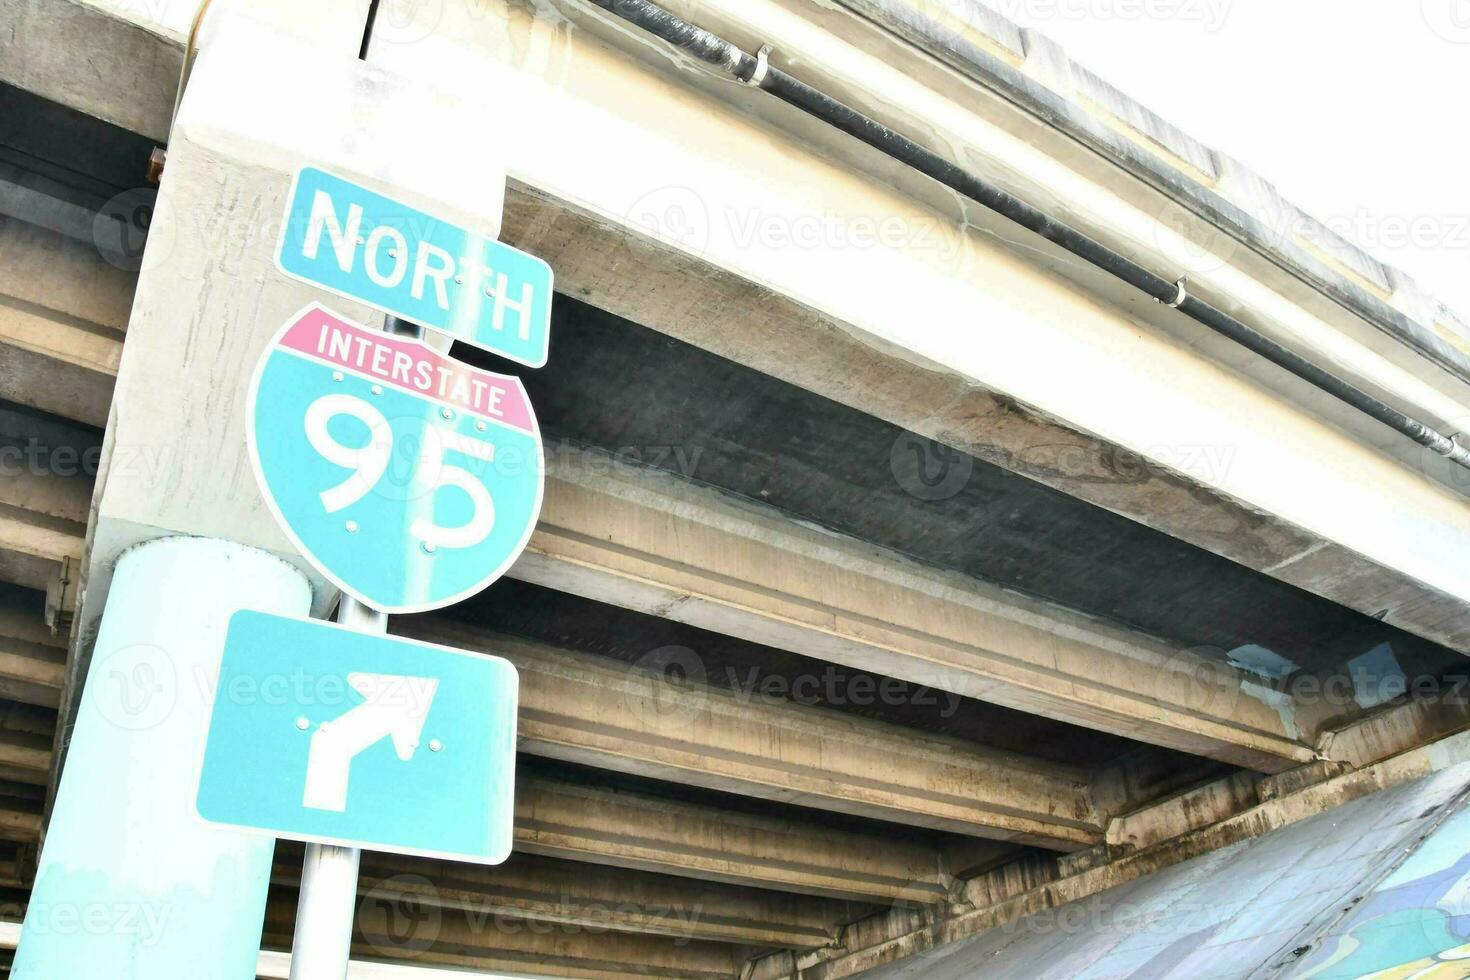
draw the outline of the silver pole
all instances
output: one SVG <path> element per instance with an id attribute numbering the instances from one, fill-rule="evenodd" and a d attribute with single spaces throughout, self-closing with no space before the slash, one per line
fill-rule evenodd
<path id="1" fill-rule="evenodd" d="M 357 902 L 357 887 L 360 852 L 357 848 L 314 843 L 306 845 L 290 964 L 290 980 L 345 980 L 349 963 L 351 938 Z M 366 633 L 386 633 L 388 616 L 345 595 L 341 598 L 336 619 L 339 624 Z"/>
<path id="2" fill-rule="evenodd" d="M 356 908 L 360 850 L 356 848 L 314 843 L 307 845 L 303 864 L 289 975 L 290 980 L 345 980 L 349 964 L 351 939 Z M 387 632 L 387 615 L 343 594 L 337 613 L 338 624 L 361 632 L 383 634 Z M 422 337 L 422 328 L 390 315 L 385 324 L 385 331 L 399 336 Z"/>

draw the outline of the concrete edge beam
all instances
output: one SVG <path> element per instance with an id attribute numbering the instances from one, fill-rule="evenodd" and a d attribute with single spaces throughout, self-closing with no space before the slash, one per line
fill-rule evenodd
<path id="1" fill-rule="evenodd" d="M 1470 645 L 1470 602 L 1403 568 L 1288 519 L 1174 468 L 1145 464 L 1135 479 L 1110 479 L 1088 467 L 1046 465 L 1060 451 L 1098 462 L 1109 457 L 1109 445 L 1078 428 L 1061 424 L 1057 412 L 1035 412 L 922 359 L 903 356 L 890 343 L 874 344 L 835 316 L 713 262 L 701 249 L 654 241 L 634 230 L 628 207 L 650 192 L 684 186 L 653 173 L 650 186 L 602 201 L 588 189 L 574 192 L 550 178 L 553 168 L 535 184 L 511 183 L 503 238 L 553 262 L 563 290 L 722 355 L 739 358 L 752 366 L 1171 533 L 1201 547 L 1432 640 L 1462 649 Z M 29 0 L 7 7 L 12 37 L 55 39 L 39 48 L 69 52 L 59 74 L 42 72 L 20 44 L 22 60 L 6 60 L 9 80 L 62 102 L 157 136 L 159 112 L 172 98 L 182 46 L 178 33 L 163 33 L 123 7 L 101 3 L 87 7 L 55 0 Z M 435 61 L 446 70 L 484 70 L 463 51 L 417 44 L 395 52 Z M 132 55 L 91 61 L 93 72 L 72 71 L 87 51 L 64 42 L 73 37 Z M 482 21 L 453 39 L 469 48 L 487 31 L 503 46 L 494 24 Z M 730 330 L 732 310 L 760 311 Z M 127 121 L 146 103 L 151 124 Z M 1324 450 L 1318 458 L 1340 460 L 1343 453 Z M 554 50 L 551 63 L 561 64 L 569 54 Z M 887 379 L 875 386 L 858 381 L 877 377 Z M 399 30 L 418 30 L 411 17 Z M 542 63 L 522 49 L 519 58 Z"/>

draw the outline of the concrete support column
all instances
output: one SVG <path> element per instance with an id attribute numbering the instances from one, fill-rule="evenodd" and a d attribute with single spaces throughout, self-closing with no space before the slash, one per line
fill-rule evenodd
<path id="1" fill-rule="evenodd" d="M 289 616 L 308 613 L 313 590 L 299 570 L 261 551 L 213 538 L 167 537 L 141 544 L 124 553 L 116 565 L 12 974 L 18 980 L 107 977 L 111 980 L 241 980 L 255 975 L 274 841 L 208 826 L 196 815 L 194 798 L 228 619 L 243 607 Z"/>

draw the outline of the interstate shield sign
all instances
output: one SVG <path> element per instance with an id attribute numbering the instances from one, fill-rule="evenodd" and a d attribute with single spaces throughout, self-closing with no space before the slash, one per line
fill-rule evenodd
<path id="1" fill-rule="evenodd" d="M 258 366 L 250 392 L 247 427 L 251 457 L 262 492 L 278 521 L 304 556 L 343 591 L 385 613 L 412 613 L 450 605 L 481 590 L 501 575 L 522 551 L 536 522 L 542 498 L 544 464 L 540 434 L 527 394 L 517 378 L 480 370 L 446 357 L 419 341 L 370 330 L 313 303 L 277 332 Z"/>

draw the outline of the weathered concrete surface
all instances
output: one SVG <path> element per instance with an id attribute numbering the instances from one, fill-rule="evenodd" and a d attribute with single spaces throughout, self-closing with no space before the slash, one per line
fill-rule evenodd
<path id="1" fill-rule="evenodd" d="M 1470 376 L 1470 324 L 1437 301 L 1402 271 L 1390 267 L 1285 200 L 1274 186 L 1236 160 L 1201 143 L 1077 63 L 1043 33 L 1020 28 L 988 7 L 964 0 L 928 4 L 911 0 L 838 0 L 987 86 L 1000 92 L 1165 193 L 1240 240 L 1233 253 L 1251 248 L 1310 282 L 1378 328 L 1462 376 Z M 1442 329 L 1444 322 L 1455 323 L 1458 329 Z"/>
<path id="2" fill-rule="evenodd" d="M 1205 818 L 1200 828 L 1110 860 L 1102 857 L 1092 864 L 1073 855 L 1049 867 L 1031 862 L 1019 876 L 1003 868 L 966 882 L 967 904 L 952 906 L 948 915 L 920 918 L 901 908 L 858 923 L 843 936 L 845 949 L 773 956 L 757 964 L 756 980 L 788 977 L 799 967 L 803 978 L 834 980 L 895 963 L 887 975 L 968 976 L 982 963 L 988 976 L 1035 976 L 1036 964 L 1053 955 L 1062 974 L 1098 965 L 1117 952 L 1109 967 L 1129 974 L 1155 960 L 1160 977 L 1193 955 L 1187 975 L 1236 976 L 1248 971 L 1200 973 L 1214 957 L 1229 965 L 1246 961 L 1248 970 L 1270 964 L 1317 916 L 1351 903 L 1352 885 L 1389 866 L 1426 831 L 1422 825 L 1452 801 L 1462 802 L 1470 773 L 1470 737 L 1462 734 L 1276 798 L 1222 819 Z M 1250 908 L 1270 888 L 1280 897 L 1258 916 Z"/>
<path id="3" fill-rule="evenodd" d="M 1468 552 L 1463 500 L 1426 480 L 1416 468 L 1432 466 L 1413 447 L 1239 353 L 1219 350 L 1160 311 L 1081 277 L 1082 286 L 1055 275 L 1074 266 L 1027 241 L 1019 259 L 1006 245 L 1018 235 L 982 215 L 962 215 L 952 200 L 748 94 L 689 75 L 684 90 L 549 11 L 496 3 L 484 8 L 390 9 L 390 31 L 372 58 L 473 90 L 514 90 L 523 95 L 496 110 L 564 122 L 536 140 L 511 141 L 512 170 L 524 183 L 511 195 L 506 237 L 553 261 L 563 287 L 600 305 L 980 456 L 991 455 L 1029 475 L 1269 574 L 1453 647 L 1470 645 L 1470 572 L 1456 561 Z M 872 98 L 855 79 L 882 74 L 886 93 L 915 101 L 903 118 L 923 119 L 1012 182 L 1024 175 L 1053 184 L 1040 198 L 1069 202 L 1062 212 L 1085 228 L 1099 221 L 1144 250 L 1181 238 L 1160 222 L 1161 200 L 1087 173 L 1086 154 L 994 97 L 960 99 L 979 90 L 926 65 L 914 50 L 881 39 L 887 62 L 853 44 L 852 20 L 826 16 L 822 29 L 788 16 L 774 3 L 712 3 L 705 12 L 713 23 L 743 24 L 826 71 L 835 90 L 864 105 Z M 1387 389 L 1443 420 L 1466 416 L 1463 386 L 1425 385 L 1400 359 L 1402 347 L 1375 348 L 1319 294 L 1256 281 L 1225 257 L 1214 276 L 1239 313 Z M 905 247 L 811 249 L 749 246 L 739 228 L 798 227 L 834 215 L 840 227 L 872 214 L 893 217 L 909 232 Z M 1075 446 L 1092 458 L 1100 440 L 1151 460 L 1150 480 L 1123 486 L 1025 463 L 1034 446 Z M 695 185 L 697 210 L 712 217 L 705 240 L 683 242 L 635 231 L 645 210 Z M 1226 472 L 1196 472 L 1180 456 L 1200 444 L 1239 451 Z M 591 133 L 626 150 L 595 169 L 580 165 Z M 762 114 L 821 147 L 827 162 L 757 118 Z M 855 294 L 849 284 L 898 277 L 876 296 Z M 1391 529 L 1356 517 L 1364 512 L 1405 514 Z M 1002 426 L 1002 407 L 1020 403 L 1033 411 Z M 954 310 L 966 310 L 979 329 L 954 330 Z M 937 315 L 916 315 L 908 296 L 925 297 Z M 887 189 L 843 167 L 883 173 Z M 698 119 L 670 139 L 668 119 Z M 1197 356 L 1199 349 L 1230 364 L 1228 370 Z M 728 112 L 731 97 L 757 115 Z M 1395 465 L 1363 443 L 1400 457 Z"/>
<path id="4" fill-rule="evenodd" d="M 165 37 L 98 4 L 62 0 L 5 0 L 0 5 L 0 80 L 160 141 L 165 140 L 183 56 L 183 35 Z M 151 5 L 132 7 L 136 15 Z"/>
<path id="5" fill-rule="evenodd" d="M 178 532 L 237 540 L 295 561 L 320 588 L 322 581 L 295 553 L 264 507 L 245 455 L 244 408 L 248 375 L 271 333 L 321 292 L 288 279 L 273 266 L 273 253 L 291 177 L 308 161 L 373 186 L 394 187 L 399 198 L 493 234 L 498 230 L 502 193 L 489 132 L 468 131 L 452 122 L 476 111 L 476 103 L 362 65 L 355 57 L 362 26 L 337 28 L 327 49 L 240 14 L 213 10 L 177 125 L 146 249 L 108 432 L 108 464 L 101 476 L 82 627 L 90 628 L 90 610 L 105 589 L 107 570 L 124 547 L 163 533 Z M 150 478 L 113 467 L 117 454 L 165 444 L 170 465 Z M 366 307 L 340 300 L 334 308 L 365 323 L 381 321 Z M 259 65 L 267 61 L 297 66 L 289 73 L 260 75 Z M 452 152 L 435 142 L 457 132 Z M 309 105 L 299 98 L 303 88 L 314 92 Z M 332 589 L 319 588 L 322 603 L 331 600 Z"/>
<path id="6" fill-rule="evenodd" d="M 1464 924 L 1464 890 L 1470 870 L 1466 792 L 1470 766 L 1462 764 L 1157 872 L 1059 909 L 1038 913 L 961 942 L 862 973 L 870 978 L 945 980 L 975 977 L 1104 976 L 1229 978 L 1250 976 L 1353 977 L 1410 964 L 1426 969 L 1462 956 L 1470 931 Z M 852 975 L 851 971 L 820 969 L 802 976 L 831 977 Z"/>
<path id="7" fill-rule="evenodd" d="M 785 520 L 772 511 L 658 473 L 611 467 L 595 456 L 568 449 L 551 456 L 542 519 L 526 553 L 509 573 L 523 580 L 995 703 L 1264 771 L 1278 771 L 1312 759 L 1312 751 L 1298 740 L 1289 714 L 1242 691 L 1246 676 L 1224 664 L 965 577 L 928 569 L 866 544 Z"/>
<path id="8" fill-rule="evenodd" d="M 566 977 L 578 980 L 644 980 L 663 977 L 672 980 L 736 980 L 745 956 L 740 946 L 727 943 L 605 931 L 596 933 L 579 926 L 559 926 L 526 921 L 488 922 L 471 912 L 447 908 L 438 913 L 434 945 L 404 939 L 403 922 L 382 911 L 359 918 L 354 935 L 353 956 L 425 969 L 437 967 L 474 971 L 470 976 Z M 263 945 L 270 950 L 290 947 L 297 895 L 283 888 L 273 891 L 267 910 Z"/>
<path id="9" fill-rule="evenodd" d="M 1087 772 L 815 707 L 771 702 L 704 685 L 673 682 L 665 675 L 592 656 L 449 624 L 410 618 L 395 628 L 416 639 L 503 656 L 516 665 L 520 676 L 519 748 L 523 752 L 673 782 L 927 828 L 1065 850 L 1080 849 L 1101 842 L 1104 816 L 1094 806 Z"/>
<path id="10" fill-rule="evenodd" d="M 712 806 L 584 784 L 533 773 L 518 778 L 514 847 L 520 853 L 732 885 L 854 902 L 884 904 L 898 900 L 926 906 L 946 901 L 956 884 L 949 860 L 934 846 L 901 838 L 836 829 L 780 816 L 729 812 Z M 0 776 L 43 786 L 53 766 L 50 734 L 17 730 L 0 739 Z M 0 839 L 34 844 L 42 830 L 40 813 L 0 809 Z M 988 844 L 990 860 L 1001 860 L 1007 851 Z M 45 654 L 36 653 L 32 660 L 45 661 Z"/>
<path id="11" fill-rule="evenodd" d="M 848 900 L 888 902 L 900 900 L 923 906 L 945 901 L 955 883 L 937 849 L 901 837 L 856 833 L 779 817 L 724 811 L 709 806 L 537 777 L 518 781 L 515 850 L 552 857 Z"/>
<path id="12" fill-rule="evenodd" d="M 66 651 L 65 638 L 54 635 L 43 626 L 37 593 L 0 585 L 0 698 L 50 708 L 57 708 L 65 669 Z"/>
<path id="13" fill-rule="evenodd" d="M 385 915 L 409 924 L 403 942 L 433 942 L 433 917 L 410 915 L 409 907 L 463 911 L 492 928 L 515 928 L 514 920 L 531 920 L 551 931 L 560 928 L 598 934 L 609 931 L 756 945 L 815 947 L 827 945 L 836 935 L 838 924 L 875 910 L 873 906 L 624 870 L 615 871 L 521 854 L 493 868 L 366 853 L 361 867 L 358 890 L 362 918 Z M 278 848 L 273 884 L 298 887 L 302 847 L 283 842 Z"/>
<path id="14" fill-rule="evenodd" d="M 105 425 L 122 348 L 123 333 L 136 276 L 107 262 L 91 243 L 0 214 L 0 398 L 100 428 Z"/>

